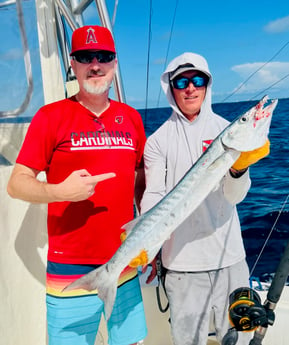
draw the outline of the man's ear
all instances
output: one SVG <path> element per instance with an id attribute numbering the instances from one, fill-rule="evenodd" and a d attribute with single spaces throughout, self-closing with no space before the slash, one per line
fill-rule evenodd
<path id="1" fill-rule="evenodd" d="M 70 63 L 72 69 L 75 75 L 75 60 L 71 58 Z"/>

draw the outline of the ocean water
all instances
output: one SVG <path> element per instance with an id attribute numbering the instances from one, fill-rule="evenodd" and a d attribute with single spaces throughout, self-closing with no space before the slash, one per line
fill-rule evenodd
<path id="1" fill-rule="evenodd" d="M 280 99 L 273 115 L 269 137 L 271 144 L 270 155 L 249 168 L 252 181 L 252 185 L 249 192 L 244 200 L 237 206 L 240 219 L 243 237 L 249 266 L 252 276 L 261 278 L 263 281 L 270 280 L 277 267 L 289 239 L 289 141 L 288 137 L 289 129 L 289 99 Z M 139 110 L 144 120 L 147 136 L 153 132 L 171 115 L 171 108 L 158 108 L 160 109 Z M 247 102 L 223 103 L 213 105 L 214 111 L 220 115 L 231 121 L 254 105 L 255 101 Z"/>

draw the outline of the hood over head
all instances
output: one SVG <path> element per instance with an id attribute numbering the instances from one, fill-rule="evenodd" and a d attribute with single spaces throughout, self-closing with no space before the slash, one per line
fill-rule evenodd
<path id="1" fill-rule="evenodd" d="M 209 81 L 206 90 L 206 95 L 201 108 L 201 112 L 206 111 L 211 112 L 211 101 L 212 103 L 211 96 L 212 78 L 206 59 L 200 55 L 193 53 L 187 52 L 173 59 L 169 64 L 164 72 L 161 77 L 161 85 L 170 105 L 177 114 L 182 114 L 175 101 L 171 90 L 170 81 L 178 75 L 185 71 L 192 70 L 200 71 L 209 77 Z"/>

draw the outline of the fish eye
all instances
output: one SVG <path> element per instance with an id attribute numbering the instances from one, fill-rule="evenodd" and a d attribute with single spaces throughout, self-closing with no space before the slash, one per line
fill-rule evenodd
<path id="1" fill-rule="evenodd" d="M 245 122 L 247 121 L 247 118 L 244 116 L 240 118 L 240 121 L 244 123 Z"/>

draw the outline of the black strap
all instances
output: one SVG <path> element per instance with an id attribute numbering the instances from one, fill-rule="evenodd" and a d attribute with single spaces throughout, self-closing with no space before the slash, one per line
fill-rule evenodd
<path id="1" fill-rule="evenodd" d="M 169 302 L 167 302 L 167 305 L 163 308 L 161 301 L 160 294 L 160 286 L 162 285 L 164 291 L 167 298 L 167 295 L 165 287 L 165 278 L 167 270 L 167 269 L 162 266 L 161 259 L 158 257 L 156 261 L 156 270 L 158 282 L 158 284 L 156 288 L 156 293 L 159 310 L 163 313 L 164 313 L 168 310 L 169 306 Z"/>

